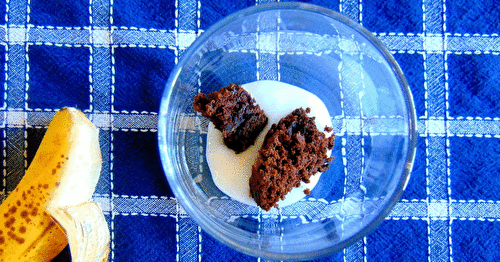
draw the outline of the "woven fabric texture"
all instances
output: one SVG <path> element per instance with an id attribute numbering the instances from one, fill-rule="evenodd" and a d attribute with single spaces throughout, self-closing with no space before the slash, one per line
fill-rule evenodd
<path id="1" fill-rule="evenodd" d="M 110 261 L 266 261 L 239 253 L 221 244 L 198 227 L 177 202 L 163 174 L 157 147 L 157 114 L 162 92 L 170 72 L 189 45 L 210 26 L 225 16 L 243 8 L 273 1 L 258 0 L 0 0 L 0 105 L 0 129 L 2 169 L 0 187 L 1 196 L 6 197 L 16 186 L 33 156 L 51 118 L 60 107 L 71 106 L 82 109 L 100 129 L 100 139 L 104 161 L 102 174 L 94 198 L 103 208 L 108 221 L 112 240 Z M 377 230 L 343 252 L 315 261 L 496 261 L 500 260 L 500 146 L 500 6 L 496 0 L 308 0 L 307 2 L 335 10 L 362 24 L 384 43 L 393 54 L 409 81 L 416 105 L 419 139 L 414 169 L 404 196 Z M 68 261 L 67 249 L 56 260 Z"/>

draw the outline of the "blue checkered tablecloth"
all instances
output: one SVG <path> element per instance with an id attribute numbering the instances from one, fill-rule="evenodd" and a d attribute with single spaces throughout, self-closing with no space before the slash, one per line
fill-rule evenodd
<path id="1" fill-rule="evenodd" d="M 198 227 L 177 202 L 170 189 L 162 170 L 157 149 L 157 114 L 161 95 L 169 73 L 189 45 L 212 24 L 228 14 L 246 7 L 272 1 L 256 0 L 0 0 L 0 80 L 0 130 L 2 167 L 0 193 L 4 197 L 15 188 L 31 160 L 51 118 L 58 109 L 64 106 L 79 107 L 100 129 L 100 140 L 104 163 L 101 177 L 94 198 L 103 207 L 110 229 L 112 243 L 110 261 L 264 261 L 237 252 L 221 244 Z M 392 52 L 408 78 L 416 103 L 419 139 L 414 169 L 407 190 L 390 215 L 376 231 L 342 252 L 316 261 L 498 261 L 500 257 L 500 126 L 500 2 L 495 0 L 310 0 L 308 2 L 338 11 L 360 23 L 375 34 Z M 67 249 L 55 260 L 68 261 Z"/>

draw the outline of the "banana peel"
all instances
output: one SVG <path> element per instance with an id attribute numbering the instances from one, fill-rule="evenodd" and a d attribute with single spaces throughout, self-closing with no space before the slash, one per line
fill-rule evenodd
<path id="1" fill-rule="evenodd" d="M 84 261 L 88 262 L 107 261 L 110 248 L 110 236 L 108 227 L 101 209 L 97 203 L 90 201 L 94 192 L 101 172 L 102 160 L 99 142 L 98 130 L 82 112 L 74 108 L 63 108 L 55 114 L 49 126 L 33 160 L 21 181 L 16 188 L 0 206 L 0 262 L 15 261 L 50 261 L 62 251 L 69 242 L 72 261 Z"/>

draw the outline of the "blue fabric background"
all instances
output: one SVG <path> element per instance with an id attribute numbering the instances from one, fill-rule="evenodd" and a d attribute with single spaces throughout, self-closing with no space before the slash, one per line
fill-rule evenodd
<path id="1" fill-rule="evenodd" d="M 89 103 L 89 95 L 88 60 L 90 53 L 89 48 L 62 47 L 39 45 L 29 46 L 28 53 L 30 60 L 30 78 L 28 82 L 30 86 L 28 93 L 28 106 L 31 108 L 58 108 L 66 106 L 71 106 L 79 108 L 86 108 Z M 59 56 L 53 56 L 55 52 Z M 48 94 L 47 90 L 53 90 Z"/>
<path id="2" fill-rule="evenodd" d="M 112 233 L 112 251 L 109 261 L 265 261 L 235 251 L 221 244 L 202 230 L 180 209 L 164 176 L 158 155 L 156 125 L 160 97 L 170 72 L 191 42 L 217 21 L 238 10 L 271 0 L 122 0 L 100 1 L 9 0 L 0 2 L 0 81 L 0 135 L 3 153 L 0 157 L 3 161 L 0 188 L 2 196 L 8 195 L 22 177 L 25 160 L 30 163 L 53 113 L 63 106 L 73 106 L 85 111 L 101 130 L 101 146 L 104 158 L 103 171 L 94 199 L 102 205 Z M 409 184 L 395 209 L 376 231 L 344 251 L 316 261 L 498 261 L 500 241 L 500 109 L 500 6 L 496 0 L 460 0 L 450 1 L 386 0 L 341 1 L 311 0 L 303 1 L 339 11 L 372 31 L 391 51 L 408 79 L 416 105 L 419 138 L 415 164 Z M 67 249 L 54 261 L 68 261 L 70 255 Z M 343 165 L 340 157 L 332 167 L 342 173 Z M 254 54 L 242 54 L 249 63 L 257 62 Z M 324 198 L 331 201 L 340 197 L 332 194 Z M 214 76 L 202 73 L 202 82 Z M 341 148 L 336 146 L 335 155 L 341 155 Z M 282 59 L 297 59 L 285 54 Z M 256 73 L 250 70 L 241 73 L 251 75 Z M 343 180 L 335 181 L 341 188 Z"/>

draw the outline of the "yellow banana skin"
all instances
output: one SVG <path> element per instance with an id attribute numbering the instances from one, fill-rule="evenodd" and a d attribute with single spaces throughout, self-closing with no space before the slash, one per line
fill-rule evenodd
<path id="1" fill-rule="evenodd" d="M 24 186 L 20 184 L 19 190 L 14 191 L 0 207 L 2 216 L 0 224 L 1 228 L 0 241 L 0 261 L 49 261 L 59 254 L 67 244 L 65 233 L 55 221 L 43 209 L 42 200 L 36 198 L 36 193 L 27 193 Z M 29 183 L 27 188 L 32 188 Z M 13 198 L 15 201 L 8 201 Z M 21 181 L 29 181 L 24 179 Z M 41 193 L 46 196 L 48 195 Z"/>
<path id="2" fill-rule="evenodd" d="M 33 160 L 21 181 L 16 188 L 0 206 L 0 262 L 15 261 L 50 261 L 61 252 L 68 243 L 65 232 L 59 224 L 45 211 L 50 204 L 62 182 L 68 179 L 67 168 L 89 155 L 98 155 L 100 160 L 100 151 L 99 146 L 80 146 L 75 151 L 73 142 L 82 139 L 78 134 L 91 132 L 94 140 L 98 135 L 98 131 L 82 112 L 65 108 L 59 111 L 53 118 L 47 130 L 40 146 Z M 83 198 L 90 198 L 95 189 L 95 183 L 93 188 L 89 189 L 90 194 L 86 194 Z M 96 172 L 100 172 L 100 164 Z"/>

